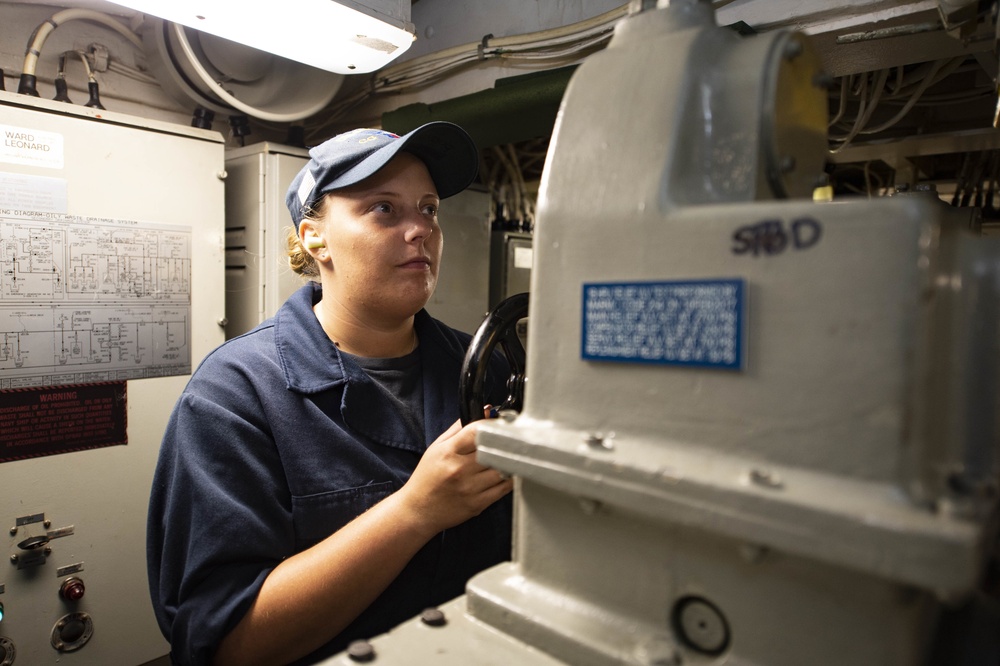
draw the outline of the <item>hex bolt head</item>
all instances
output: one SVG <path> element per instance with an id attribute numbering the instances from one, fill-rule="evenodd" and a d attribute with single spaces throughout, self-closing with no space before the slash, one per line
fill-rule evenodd
<path id="1" fill-rule="evenodd" d="M 602 503 L 596 500 L 588 498 L 580 498 L 579 503 L 580 507 L 584 514 L 589 516 L 594 515 L 600 511 L 602 507 Z"/>
<path id="2" fill-rule="evenodd" d="M 373 647 L 368 641 L 362 640 L 358 640 L 349 644 L 347 651 L 348 656 L 352 661 L 361 662 L 369 662 L 375 660 L 375 651 Z"/>
<path id="3" fill-rule="evenodd" d="M 754 484 L 763 487 L 774 489 L 783 489 L 784 483 L 777 474 L 768 470 L 754 468 L 749 471 L 748 476 L 749 481 Z"/>
<path id="4" fill-rule="evenodd" d="M 812 83 L 814 87 L 825 90 L 832 90 L 835 84 L 835 80 L 833 76 L 823 70 L 815 74 L 812 79 Z"/>
<path id="5" fill-rule="evenodd" d="M 739 552 L 743 559 L 750 563 L 759 563 L 768 555 L 768 549 L 764 546 L 756 544 L 751 544 L 747 543 L 739 546 Z"/>
<path id="6" fill-rule="evenodd" d="M 421 612 L 420 619 L 423 623 L 429 626 L 436 627 L 444 626 L 447 622 L 445 614 L 440 610 L 436 608 L 427 608 Z"/>
<path id="7" fill-rule="evenodd" d="M 614 433 L 590 432 L 584 436 L 583 440 L 586 445 L 591 448 L 597 449 L 612 450 L 614 447 L 613 439 L 614 437 Z"/>
<path id="8" fill-rule="evenodd" d="M 654 637 L 637 646 L 634 653 L 638 663 L 648 666 L 680 666 L 683 662 L 681 654 L 674 644 L 661 638 Z"/>
<path id="9" fill-rule="evenodd" d="M 803 44 L 797 40 L 791 40 L 783 47 L 783 55 L 786 60 L 793 60 L 803 53 Z"/>

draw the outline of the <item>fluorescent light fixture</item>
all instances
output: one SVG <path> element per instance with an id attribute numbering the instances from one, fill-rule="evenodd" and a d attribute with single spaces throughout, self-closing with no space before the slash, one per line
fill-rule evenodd
<path id="1" fill-rule="evenodd" d="M 265 2 L 247 2 L 239 0 L 113 0 L 117 4 L 201 31 L 325 70 L 342 74 L 367 73 L 381 68 L 406 51 L 415 38 L 413 33 L 333 0 L 273 0 Z M 407 21 L 399 21 L 403 26 L 413 28 Z"/>

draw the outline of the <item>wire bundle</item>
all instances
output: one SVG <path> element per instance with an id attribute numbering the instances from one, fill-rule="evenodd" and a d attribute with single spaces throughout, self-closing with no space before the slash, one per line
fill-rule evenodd
<path id="1" fill-rule="evenodd" d="M 325 121 L 335 120 L 350 109 L 378 94 L 409 92 L 435 83 L 454 74 L 457 70 L 483 61 L 499 59 L 541 66 L 552 66 L 552 62 L 563 62 L 603 45 L 609 40 L 618 21 L 627 15 L 629 5 L 625 4 L 613 10 L 584 21 L 548 30 L 500 38 L 487 35 L 480 41 L 454 47 L 383 68 L 372 77 L 369 85 L 358 90 L 331 106 Z"/>
<path id="2" fill-rule="evenodd" d="M 29 39 L 27 45 L 17 93 L 37 96 L 36 83 L 36 73 L 37 63 L 44 44 L 50 34 L 63 23 L 74 20 L 84 20 L 96 23 L 112 29 L 127 39 L 137 48 L 142 49 L 141 38 L 132 30 L 117 20 L 100 12 L 84 9 L 65 9 L 54 14 L 48 19 L 36 27 Z M 91 99 L 86 105 L 101 108 L 97 92 L 97 83 L 85 54 L 80 54 L 87 72 Z M 58 89 L 57 98 L 69 101 L 65 90 L 61 90 L 65 82 L 64 71 L 66 53 L 60 59 L 59 73 L 56 80 Z"/>
<path id="3" fill-rule="evenodd" d="M 483 165 L 480 170 L 484 183 L 491 195 L 493 203 L 490 222 L 493 226 L 516 227 L 526 232 L 533 229 L 535 217 L 536 193 L 529 187 L 527 174 L 540 174 L 547 150 L 547 140 L 543 139 L 516 145 L 508 144 L 489 147 L 483 154 Z"/>
<path id="4" fill-rule="evenodd" d="M 957 175 L 956 188 L 950 205 L 963 207 L 972 206 L 983 209 L 984 217 L 991 220 L 999 219 L 998 208 L 994 203 L 1000 183 L 1000 151 L 993 150 L 965 154 L 962 166 Z"/>
<path id="5" fill-rule="evenodd" d="M 924 97 L 929 88 L 951 76 L 966 61 L 964 56 L 924 63 L 907 71 L 903 66 L 887 69 L 840 77 L 839 108 L 829 123 L 831 130 L 831 153 L 837 153 L 849 145 L 859 136 L 876 134 L 886 131 L 900 122 L 919 103 L 925 105 L 948 103 L 959 103 L 991 93 L 989 88 L 973 89 L 960 95 L 948 94 Z M 874 113 L 881 106 L 901 106 L 891 118 L 875 125 L 871 124 Z M 853 100 L 855 111 L 853 119 L 846 118 L 848 106 Z M 832 134 L 833 130 L 844 131 L 839 135 Z"/>

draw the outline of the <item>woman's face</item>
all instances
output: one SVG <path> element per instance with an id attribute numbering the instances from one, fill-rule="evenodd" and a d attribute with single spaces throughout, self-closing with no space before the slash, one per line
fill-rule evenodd
<path id="1" fill-rule="evenodd" d="M 389 325 L 413 315 L 425 305 L 435 289 L 443 245 L 442 233 L 437 220 L 439 197 L 426 166 L 419 158 L 405 152 L 398 155 L 374 175 L 358 184 L 329 194 L 320 234 L 326 242 L 325 253 L 318 256 L 324 290 L 323 299 L 333 298 L 350 315 L 373 323 L 383 319 Z"/>

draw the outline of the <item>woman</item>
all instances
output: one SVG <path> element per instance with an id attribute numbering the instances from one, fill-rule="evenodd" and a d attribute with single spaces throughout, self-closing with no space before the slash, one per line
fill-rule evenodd
<path id="1" fill-rule="evenodd" d="M 310 663 L 344 649 L 350 641 L 379 634 L 425 609 L 461 594 L 469 576 L 510 556 L 510 518 L 510 480 L 475 461 L 475 423 L 462 428 L 458 420 L 458 377 L 469 337 L 431 318 L 423 308 L 435 289 L 443 239 L 437 220 L 438 200 L 462 191 L 475 177 L 478 160 L 473 142 L 461 128 L 448 123 L 429 123 L 402 137 L 377 130 L 358 130 L 335 137 L 310 151 L 311 159 L 290 186 L 287 201 L 296 228 L 289 243 L 291 266 L 316 281 L 297 291 L 270 321 L 212 351 L 192 377 L 169 422 L 153 484 L 148 527 L 148 564 L 153 605 L 176 664 Z M 499 384 L 488 395 L 501 399 Z"/>

